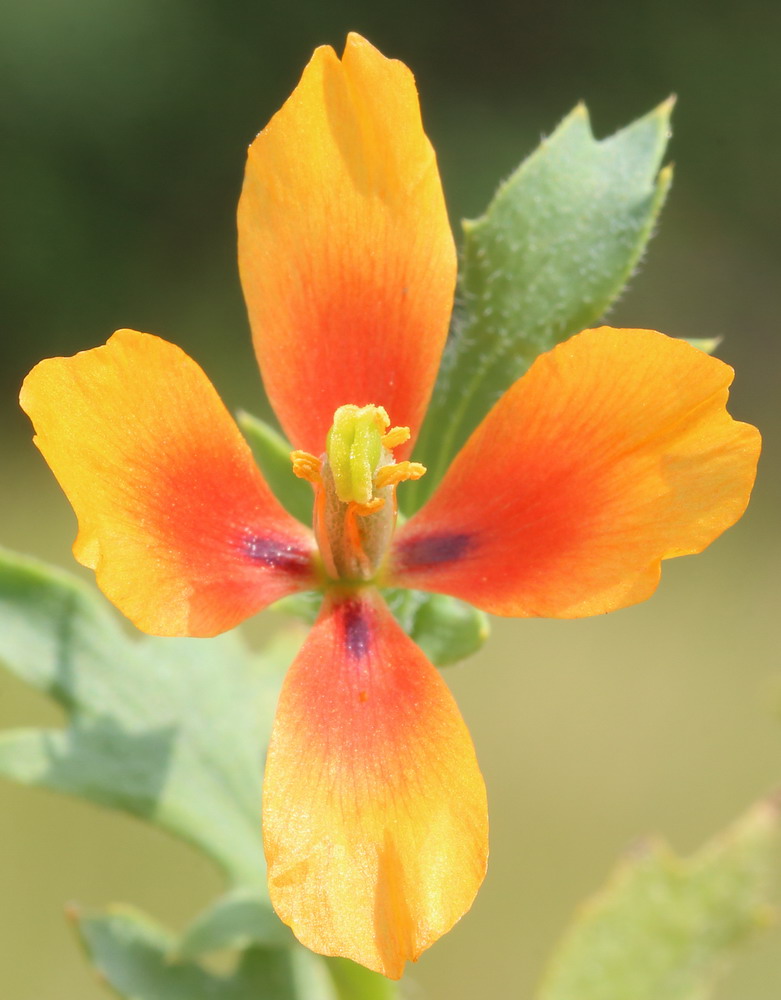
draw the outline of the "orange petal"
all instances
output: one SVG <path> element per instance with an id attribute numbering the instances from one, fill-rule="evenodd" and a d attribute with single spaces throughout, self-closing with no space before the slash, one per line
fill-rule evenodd
<path id="1" fill-rule="evenodd" d="M 25 381 L 19 401 L 36 426 L 36 442 L 75 510 L 80 526 L 73 553 L 81 563 L 95 570 L 100 588 L 141 630 L 160 635 L 212 635 L 230 628 L 279 597 L 312 585 L 312 535 L 281 508 L 255 466 L 248 447 L 202 369 L 177 347 L 154 336 L 123 330 L 115 333 L 105 346 L 66 358 L 47 359 L 36 366 Z"/>
<path id="2" fill-rule="evenodd" d="M 602 613 L 646 599 L 657 586 L 661 559 L 699 552 L 740 517 L 748 503 L 760 447 L 757 429 L 733 420 L 725 409 L 733 369 L 686 344 L 649 330 L 589 329 L 537 359 L 530 371 L 503 396 L 469 439 L 429 503 L 401 529 L 396 542 L 394 584 L 453 594 L 497 615 L 575 617 Z"/>
<path id="3" fill-rule="evenodd" d="M 403 633 L 379 597 L 356 595 L 326 606 L 285 680 L 274 725 L 264 781 L 263 822 L 271 898 L 276 910 L 304 945 L 320 953 L 348 957 L 391 978 L 400 977 L 406 960 L 414 960 L 468 910 L 484 876 L 487 857 L 487 811 L 485 790 L 470 737 L 447 686 L 419 648 Z"/>
<path id="4" fill-rule="evenodd" d="M 456 259 L 434 153 L 423 131 L 414 79 L 403 63 L 387 59 L 359 35 L 350 34 L 341 63 L 331 47 L 317 48 L 294 93 L 251 145 L 238 213 L 240 270 L 256 351 L 268 395 L 294 446 L 320 455 L 336 408 L 346 403 L 384 405 L 393 423 L 410 426 L 414 437 L 427 405 L 447 331 L 455 284 Z"/>

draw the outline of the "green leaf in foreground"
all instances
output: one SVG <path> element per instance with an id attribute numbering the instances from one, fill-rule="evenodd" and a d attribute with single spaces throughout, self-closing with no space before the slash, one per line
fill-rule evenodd
<path id="1" fill-rule="evenodd" d="M 536 356 L 573 334 L 593 324 L 619 295 L 645 248 L 670 185 L 671 169 L 658 171 L 667 145 L 672 101 L 667 101 L 650 113 L 607 139 L 595 141 L 585 106 L 579 105 L 500 188 L 482 218 L 464 222 L 464 240 L 459 288 L 460 308 L 414 457 L 428 467 L 428 474 L 398 494 L 405 513 L 421 507 L 462 445 L 502 392 L 527 369 Z"/>
<path id="2" fill-rule="evenodd" d="M 392 612 L 405 631 L 421 648 L 435 666 L 442 667 L 457 663 L 476 653 L 484 644 L 490 633 L 489 616 L 467 603 L 449 596 L 412 590 L 385 590 L 383 594 Z"/>
<path id="3" fill-rule="evenodd" d="M 101 978 L 126 1000 L 341 1000 L 329 974 L 325 961 L 302 948 L 288 949 L 249 948 L 242 953 L 235 969 L 227 974 L 215 973 L 194 962 L 176 958 L 176 940 L 171 934 L 143 914 L 128 907 L 116 907 L 107 915 L 76 917 L 78 929 L 89 957 Z"/>
<path id="4" fill-rule="evenodd" d="M 99 595 L 69 575 L 7 553 L 0 553 L 0 662 L 26 682 L 49 694 L 68 712 L 69 726 L 62 730 L 24 729 L 0 733 L 0 773 L 21 783 L 46 787 L 131 813 L 196 844 L 222 867 L 232 885 L 248 885 L 265 894 L 265 873 L 260 824 L 261 784 L 263 761 L 283 666 L 295 651 L 289 642 L 260 656 L 250 654 L 235 632 L 210 640 L 131 638 Z"/>
<path id="5" fill-rule="evenodd" d="M 280 921 L 269 907 L 265 892 L 260 893 L 254 889 L 238 888 L 219 898 L 190 924 L 177 946 L 177 956 L 183 959 L 193 959 L 222 949 L 241 950 L 249 946 L 261 945 L 270 949 L 293 945 L 294 941 L 291 930 Z"/>
<path id="6" fill-rule="evenodd" d="M 250 890 L 238 889 L 224 896 L 198 917 L 175 945 L 168 960 L 181 962 L 200 958 L 212 952 L 226 949 L 239 950 L 253 949 L 259 954 L 270 954 L 270 950 L 287 945 L 297 949 L 291 931 L 266 909 L 264 900 Z M 320 958 L 325 964 L 339 1000 L 392 1000 L 397 994 L 392 982 L 347 959 Z M 300 1000 L 309 1000 L 309 994 L 303 993 Z M 310 964 L 314 957 L 310 955 Z"/>
<path id="7" fill-rule="evenodd" d="M 705 1000 L 715 977 L 726 966 L 734 948 L 771 919 L 768 903 L 772 870 L 780 848 L 778 803 L 760 803 L 732 828 L 688 859 L 678 859 L 664 843 L 649 842 L 620 864 L 606 888 L 583 908 L 553 959 L 536 999 L 544 1000 Z"/>
<path id="8" fill-rule="evenodd" d="M 220 975 L 183 956 L 184 948 L 171 933 L 142 913 L 130 907 L 114 907 L 108 914 L 84 916 L 75 911 L 72 915 L 88 955 L 101 978 L 126 1000 L 393 1000 L 397 995 L 396 987 L 383 977 L 344 959 L 325 959 L 300 947 L 281 949 L 253 946 L 242 951 L 234 970 Z"/>
<path id="9" fill-rule="evenodd" d="M 339 1000 L 394 1000 L 398 995 L 398 989 L 393 982 L 378 974 L 373 973 L 361 966 L 347 959 L 335 958 L 326 960 L 331 978 L 337 989 Z"/>

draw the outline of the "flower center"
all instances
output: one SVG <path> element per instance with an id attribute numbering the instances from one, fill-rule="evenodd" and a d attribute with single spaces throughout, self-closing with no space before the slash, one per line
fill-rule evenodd
<path id="1" fill-rule="evenodd" d="M 364 582 L 374 578 L 388 550 L 397 517 L 395 490 L 400 482 L 420 478 L 426 471 L 422 464 L 405 461 L 394 463 L 393 450 L 410 438 L 408 427 L 390 427 L 390 419 L 382 406 L 370 405 L 360 407 L 348 403 L 338 408 L 326 439 L 326 451 L 320 458 L 303 451 L 292 451 L 291 456 L 294 474 L 312 483 L 315 490 L 314 529 L 326 571 L 333 579 L 350 582 Z"/>

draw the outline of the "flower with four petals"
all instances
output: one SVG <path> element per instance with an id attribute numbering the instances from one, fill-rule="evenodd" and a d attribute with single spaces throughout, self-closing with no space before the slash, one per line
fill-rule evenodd
<path id="1" fill-rule="evenodd" d="M 36 427 L 36 441 L 79 517 L 75 557 L 93 570 L 105 595 L 143 631 L 165 636 L 210 636 L 228 629 L 285 595 L 319 589 L 325 596 L 319 617 L 286 677 L 275 719 L 264 778 L 263 827 L 271 900 L 303 944 L 321 953 L 346 956 L 395 978 L 470 907 L 487 868 L 487 797 L 468 731 L 441 676 L 393 618 L 380 593 L 382 587 L 407 587 L 455 596 L 495 615 L 569 618 L 603 613 L 643 600 L 656 589 L 662 559 L 700 551 L 743 514 L 753 481 L 760 443 L 756 429 L 731 419 L 725 408 L 732 369 L 683 342 L 644 330 L 589 329 L 539 357 L 475 429 L 425 506 L 396 530 L 396 487 L 426 470 L 408 460 L 429 399 L 449 326 L 456 274 L 456 256 L 433 151 L 424 133 L 410 70 L 351 34 L 341 61 L 330 47 L 318 48 L 291 97 L 251 145 L 238 215 L 240 269 L 257 357 L 268 396 L 293 447 L 293 467 L 315 490 L 314 531 L 288 514 L 269 489 L 245 441 L 202 370 L 177 347 L 151 335 L 121 329 L 102 348 L 39 363 L 26 380 L 20 401 Z"/>

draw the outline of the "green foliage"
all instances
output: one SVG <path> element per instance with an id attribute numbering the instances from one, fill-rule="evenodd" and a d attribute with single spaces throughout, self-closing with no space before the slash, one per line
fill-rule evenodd
<path id="1" fill-rule="evenodd" d="M 106 915 L 72 915 L 85 948 L 100 977 L 126 1000 L 392 1000 L 397 995 L 395 986 L 384 978 L 346 960 L 322 958 L 300 947 L 281 949 L 254 946 L 243 951 L 233 971 L 222 974 L 210 971 L 201 965 L 183 958 L 181 945 L 172 934 L 145 915 L 130 907 L 115 907 Z"/>
<path id="2" fill-rule="evenodd" d="M 69 724 L 65 730 L 14 730 L 0 736 L 0 773 L 20 782 L 78 795 L 145 819 L 197 845 L 223 868 L 231 884 L 253 885 L 263 892 L 265 877 L 260 831 L 261 770 L 279 685 L 280 667 L 292 656 L 292 647 L 278 648 L 258 657 L 249 653 L 235 632 L 212 640 L 131 638 L 97 594 L 70 576 L 6 553 L 0 557 L 0 661 L 24 680 L 52 696 L 68 712 Z"/>
<path id="3" fill-rule="evenodd" d="M 328 961 L 328 968 L 329 972 L 338 992 L 339 1000 L 393 1000 L 398 997 L 398 991 L 395 984 L 381 976 L 371 973 L 363 967 L 347 959 L 335 958 Z"/>
<path id="4" fill-rule="evenodd" d="M 655 841 L 641 845 L 621 863 L 605 889 L 582 909 L 551 963 L 536 1000 L 703 1000 L 711 995 L 712 981 L 725 966 L 735 946 L 768 922 L 771 914 L 767 904 L 771 871 L 780 850 L 778 804 L 767 802 L 759 804 L 732 828 L 685 861 L 676 857 L 665 844 Z"/>
<path id="5" fill-rule="evenodd" d="M 99 975 L 122 997 L 132 1000 L 342 1000 L 333 984 L 324 961 L 302 948 L 286 949 L 249 948 L 243 952 L 234 970 L 226 974 L 215 973 L 193 962 L 176 958 L 177 942 L 171 934 L 144 915 L 128 907 L 116 907 L 108 915 L 76 917 L 78 929 L 87 952 Z"/>
<path id="6" fill-rule="evenodd" d="M 265 900 L 252 890 L 237 889 L 224 896 L 197 918 L 185 932 L 181 939 L 169 948 L 167 958 L 169 962 L 185 963 L 225 949 L 256 952 L 256 964 L 262 954 L 283 968 L 285 962 L 290 963 L 293 971 L 300 977 L 306 974 L 312 981 L 316 976 L 322 985 L 323 977 L 313 966 L 316 957 L 295 945 L 292 933 L 269 911 Z M 316 960 L 324 964 L 338 1000 L 393 1000 L 397 991 L 391 982 L 346 959 L 329 958 Z M 287 956 L 271 952 L 286 946 L 293 949 Z M 303 989 L 297 996 L 302 1000 L 310 1000 L 310 993 Z M 251 994 L 247 1000 L 262 1000 Z M 307 960 L 299 955 L 303 950 Z"/>
<path id="7" fill-rule="evenodd" d="M 398 589 L 384 591 L 384 596 L 392 612 L 403 628 L 417 643 L 435 666 L 442 667 L 452 665 L 469 657 L 481 648 L 490 634 L 489 616 L 467 603 L 446 595 L 425 593 L 420 591 Z"/>
<path id="8" fill-rule="evenodd" d="M 117 909 L 105 916 L 78 917 L 81 936 L 100 974 L 123 997 L 134 1000 L 379 1000 L 394 996 L 381 977 L 347 963 L 316 957 L 301 947 L 273 913 L 267 895 L 260 820 L 262 771 L 282 670 L 293 656 L 297 643 L 287 638 L 258 656 L 249 652 L 235 633 L 213 639 L 186 640 L 130 637 L 100 596 L 70 575 L 0 550 L 0 662 L 24 681 L 52 696 L 68 714 L 68 727 L 62 730 L 13 730 L 0 734 L 0 773 L 20 783 L 46 787 L 131 813 L 198 846 L 221 866 L 232 889 L 194 921 L 180 940 L 131 909 Z M 207 971 L 196 959 L 227 947 L 241 954 L 233 974 L 223 976 Z"/>
<path id="9" fill-rule="evenodd" d="M 537 355 L 598 320 L 620 293 L 643 252 L 670 185 L 671 169 L 658 170 L 667 144 L 671 100 L 606 140 L 594 140 L 586 107 L 580 104 L 499 189 L 485 214 L 476 221 L 464 221 L 464 240 L 459 287 L 460 308 L 414 457 L 428 467 L 428 475 L 407 486 L 400 500 L 407 514 L 422 505 L 463 443 L 505 389 L 524 373 Z"/>
<path id="10" fill-rule="evenodd" d="M 272 490 L 288 512 L 307 525 L 311 525 L 313 516 L 313 492 L 310 484 L 294 475 L 290 458 L 291 446 L 281 434 L 265 422 L 245 411 L 240 411 L 237 415 L 237 421 L 249 444 L 256 460 Z"/>
<path id="11" fill-rule="evenodd" d="M 293 944 L 292 932 L 276 916 L 269 906 L 266 892 L 239 886 L 218 899 L 195 919 L 186 930 L 177 946 L 177 956 L 183 959 L 193 959 L 223 949 L 241 950 L 251 945 L 261 945 L 265 947 L 283 947 Z"/>
<path id="12" fill-rule="evenodd" d="M 722 341 L 722 337 L 714 337 L 712 338 L 685 338 L 688 343 L 707 354 L 713 354 Z"/>

